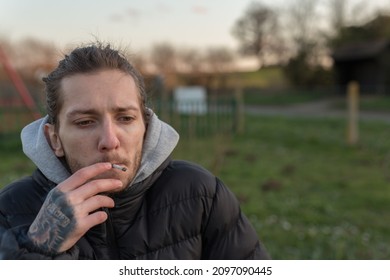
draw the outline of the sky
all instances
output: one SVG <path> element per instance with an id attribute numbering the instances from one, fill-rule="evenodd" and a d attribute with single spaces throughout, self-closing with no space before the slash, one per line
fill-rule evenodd
<path id="1" fill-rule="evenodd" d="M 200 48 L 225 46 L 235 49 L 239 44 L 231 34 L 232 27 L 237 19 L 242 16 L 252 0 L 79 0 L 0 0 L 0 38 L 5 38 L 11 42 L 20 40 L 24 38 L 34 38 L 63 46 L 83 43 L 92 41 L 96 38 L 103 41 L 113 42 L 139 50 L 149 49 L 153 44 L 167 42 L 176 46 Z M 362 3 L 368 8 L 390 6 L 390 0 L 348 0 L 351 4 Z M 283 7 L 289 0 L 263 0 L 262 2 L 272 7 Z M 327 0 L 318 0 L 323 2 Z"/>

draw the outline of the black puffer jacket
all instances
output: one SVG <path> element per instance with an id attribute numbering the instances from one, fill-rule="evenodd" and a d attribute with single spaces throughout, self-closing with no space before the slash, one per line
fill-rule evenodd
<path id="1" fill-rule="evenodd" d="M 172 161 L 168 159 L 145 180 L 133 186 L 124 192 L 115 196 L 115 208 L 107 210 L 109 217 L 108 221 L 91 229 L 72 249 L 58 256 L 50 257 L 30 250 L 24 244 L 26 232 L 38 213 L 43 202 L 48 193 L 55 185 L 38 170 L 33 175 L 5 187 L 0 194 L 0 225 L 3 229 L 0 238 L 0 258 L 21 259 L 48 259 L 52 258 L 63 259 L 261 259 L 268 258 L 266 251 L 259 242 L 257 234 L 241 211 L 234 196 L 220 180 L 198 165 L 182 161 Z"/>

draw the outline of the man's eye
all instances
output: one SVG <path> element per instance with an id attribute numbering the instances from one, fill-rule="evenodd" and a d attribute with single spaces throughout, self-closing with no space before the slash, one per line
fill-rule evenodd
<path id="1" fill-rule="evenodd" d="M 120 118 L 119 116 L 119 121 L 124 122 L 130 122 L 134 120 L 135 119 L 131 116 L 121 116 Z"/>
<path id="2" fill-rule="evenodd" d="M 82 121 L 78 121 L 77 120 L 76 125 L 82 127 L 87 126 L 93 124 L 93 121 L 91 120 L 80 120 Z"/>

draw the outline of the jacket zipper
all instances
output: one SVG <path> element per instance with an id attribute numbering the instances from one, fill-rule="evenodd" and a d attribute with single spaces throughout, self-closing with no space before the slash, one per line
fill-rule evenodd
<path id="1" fill-rule="evenodd" d="M 106 222 L 106 241 L 109 254 L 109 259 L 111 259 L 118 260 L 119 258 L 118 244 L 116 239 L 115 237 L 115 233 L 112 220 L 111 214 L 109 210 L 109 209 L 106 208 L 104 209 L 108 216 L 108 218 Z"/>

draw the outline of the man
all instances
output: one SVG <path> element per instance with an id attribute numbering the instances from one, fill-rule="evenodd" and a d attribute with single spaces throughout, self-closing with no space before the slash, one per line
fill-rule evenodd
<path id="1" fill-rule="evenodd" d="M 0 194 L 0 224 L 3 233 L 0 239 L 0 258 L 9 259 L 255 259 L 268 258 L 268 254 L 258 240 L 257 234 L 241 211 L 235 198 L 220 180 L 201 167 L 189 162 L 172 160 L 170 156 L 178 141 L 178 135 L 173 128 L 158 119 L 154 113 L 146 107 L 146 94 L 142 77 L 118 51 L 100 43 L 75 49 L 60 62 L 58 67 L 45 78 L 47 101 L 47 116 L 25 127 L 21 134 L 24 152 L 39 167 L 31 176 L 15 182 L 3 188 Z"/>

